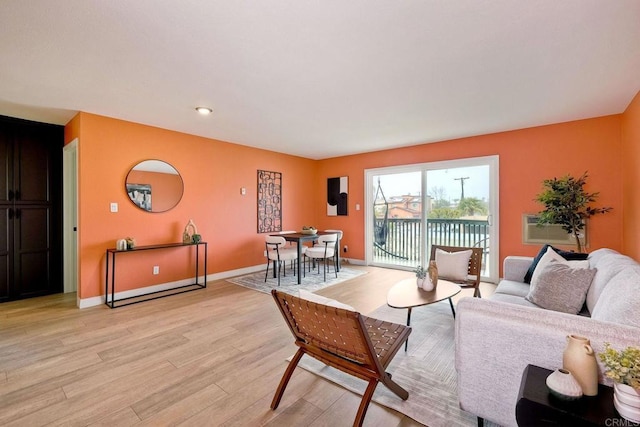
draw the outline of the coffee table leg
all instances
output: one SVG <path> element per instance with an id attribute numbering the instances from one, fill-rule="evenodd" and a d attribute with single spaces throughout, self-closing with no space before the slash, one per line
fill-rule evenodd
<path id="1" fill-rule="evenodd" d="M 411 312 L 412 308 L 410 307 L 408 308 L 407 321 L 407 326 L 410 326 Z M 405 352 L 407 351 L 408 343 L 408 338 L 405 342 Z"/>
<path id="2" fill-rule="evenodd" d="M 453 299 L 449 298 L 449 301 L 451 308 L 454 319 L 455 319 L 455 313 L 454 306 L 452 302 L 452 300 Z"/>

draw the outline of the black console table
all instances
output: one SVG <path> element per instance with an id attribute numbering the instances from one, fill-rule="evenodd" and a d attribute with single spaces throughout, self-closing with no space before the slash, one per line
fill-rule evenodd
<path id="1" fill-rule="evenodd" d="M 207 261 L 208 247 L 207 242 L 200 242 L 196 243 L 174 243 L 144 246 L 139 246 L 132 249 L 124 250 L 119 250 L 114 248 L 106 250 L 106 269 L 105 292 L 105 304 L 113 309 L 119 307 L 191 291 L 206 288 L 207 282 Z M 152 250 L 158 250 L 181 247 L 195 248 L 195 283 L 188 284 L 165 290 L 152 292 L 137 296 L 115 299 L 116 287 L 115 281 L 116 263 L 116 255 Z M 204 283 L 199 283 L 199 262 L 200 246 L 204 246 Z M 126 301 L 126 302 L 116 305 L 116 303 Z"/>
<path id="2" fill-rule="evenodd" d="M 598 396 L 584 396 L 577 400 L 571 401 L 562 400 L 551 394 L 546 384 L 546 378 L 553 371 L 529 364 L 525 369 L 522 378 L 516 410 L 516 419 L 520 427 L 559 426 L 565 427 L 574 426 L 584 427 L 589 426 L 618 426 L 629 425 L 617 412 L 613 403 L 613 389 L 605 385 L 599 384 Z"/>

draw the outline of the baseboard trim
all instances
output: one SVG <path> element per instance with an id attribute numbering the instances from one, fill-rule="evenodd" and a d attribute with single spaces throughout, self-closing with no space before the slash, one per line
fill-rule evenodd
<path id="1" fill-rule="evenodd" d="M 194 283 L 195 276 L 190 278 L 138 288 L 115 293 L 115 300 L 140 296 L 154 292 L 169 290 Z M 219 273 L 207 274 L 207 283 L 214 281 L 251 273 L 265 269 L 265 264 L 222 272 Z M 111 294 L 107 296 L 104 295 L 82 299 L 78 299 L 77 305 L 80 309 L 92 307 L 104 304 L 106 300 L 111 301 Z M 203 283 L 204 276 L 199 277 L 199 283 Z"/>

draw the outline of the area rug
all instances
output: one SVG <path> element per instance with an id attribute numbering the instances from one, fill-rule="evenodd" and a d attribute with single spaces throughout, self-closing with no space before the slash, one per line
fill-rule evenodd
<path id="1" fill-rule="evenodd" d="M 458 406 L 456 376 L 454 365 L 454 321 L 448 301 L 438 303 L 413 309 L 411 321 L 412 331 L 409 340 L 407 353 L 401 348 L 386 371 L 392 374 L 394 380 L 409 392 L 409 397 L 405 402 L 380 383 L 377 387 L 372 399 L 377 403 L 396 410 L 429 427 L 450 426 L 477 426 L 476 416 L 461 410 Z M 362 395 L 367 386 L 366 382 L 325 365 L 310 357 L 305 355 L 299 363 L 300 367 L 336 383 L 351 391 Z M 406 324 L 407 310 L 392 309 L 384 304 L 368 316 L 392 322 Z"/>
<path id="2" fill-rule="evenodd" d="M 325 282 L 322 268 L 318 275 L 317 270 L 306 273 L 306 277 L 303 277 L 300 285 L 297 284 L 297 277 L 287 271 L 287 277 L 281 276 L 280 281 L 280 286 L 278 287 L 277 278 L 272 278 L 271 269 L 265 283 L 265 271 L 258 272 L 227 279 L 226 280 L 232 283 L 258 291 L 266 293 L 270 293 L 273 288 L 290 294 L 297 295 L 299 290 L 302 289 L 313 292 L 354 278 L 366 273 L 366 271 L 346 268 L 342 266 L 336 277 L 332 269 L 327 274 L 327 279 Z"/>

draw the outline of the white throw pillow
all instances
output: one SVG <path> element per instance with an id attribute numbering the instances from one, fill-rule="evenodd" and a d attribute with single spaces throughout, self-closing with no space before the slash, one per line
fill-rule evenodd
<path id="1" fill-rule="evenodd" d="M 349 305 L 340 302 L 333 299 L 322 296 L 300 288 L 299 293 L 299 297 L 308 301 L 309 301 L 337 308 L 339 308 L 351 311 L 357 311 Z"/>
<path id="2" fill-rule="evenodd" d="M 435 259 L 438 271 L 438 276 L 444 279 L 459 280 L 467 280 L 468 276 L 469 261 L 473 251 L 471 249 L 463 251 L 453 252 L 447 252 L 436 248 Z"/>
<path id="3" fill-rule="evenodd" d="M 585 269 L 589 268 L 589 260 L 572 261 L 568 261 L 565 259 L 550 247 L 549 247 L 546 252 L 540 260 L 537 265 L 533 273 L 531 280 L 531 285 L 532 287 L 536 286 L 539 282 L 540 275 L 547 265 L 554 261 L 560 263 L 565 264 L 572 268 L 581 268 Z"/>

